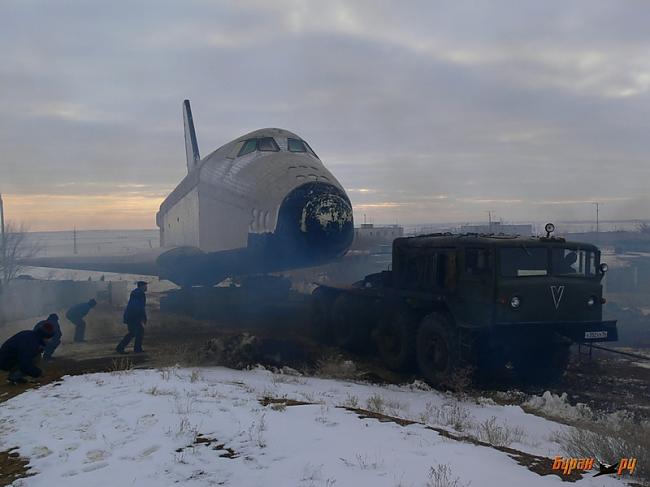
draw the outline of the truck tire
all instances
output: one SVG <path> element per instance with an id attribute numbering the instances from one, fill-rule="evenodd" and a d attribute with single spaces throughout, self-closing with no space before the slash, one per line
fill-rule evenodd
<path id="1" fill-rule="evenodd" d="M 570 343 L 555 342 L 551 343 L 543 344 L 523 348 L 516 353 L 512 361 L 517 378 L 524 383 L 532 385 L 545 385 L 558 381 L 563 375 L 567 367 L 570 356 Z"/>
<path id="2" fill-rule="evenodd" d="M 438 313 L 432 313 L 423 319 L 417 332 L 416 349 L 417 364 L 424 379 L 433 386 L 449 386 L 451 375 L 458 366 L 459 361 L 456 330 L 446 317 Z"/>
<path id="3" fill-rule="evenodd" d="M 373 337 L 380 357 L 386 366 L 390 369 L 396 371 L 407 371 L 412 369 L 415 363 L 416 348 L 417 318 L 413 312 L 405 309 L 391 314 L 381 321 L 373 333 Z"/>
<path id="4" fill-rule="evenodd" d="M 332 306 L 330 323 L 333 336 L 336 345 L 342 348 L 357 351 L 362 350 L 366 345 L 368 341 L 368 335 L 359 304 L 350 296 L 343 294 L 335 299 Z"/>

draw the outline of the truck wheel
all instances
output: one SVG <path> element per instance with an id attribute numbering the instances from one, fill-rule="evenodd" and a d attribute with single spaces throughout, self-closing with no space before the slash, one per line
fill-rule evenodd
<path id="1" fill-rule="evenodd" d="M 426 381 L 435 386 L 448 384 L 451 376 L 459 361 L 456 332 L 453 327 L 444 316 L 437 313 L 433 313 L 424 318 L 420 325 L 417 335 L 416 350 L 417 361 L 420 372 Z"/>
<path id="2" fill-rule="evenodd" d="M 339 347 L 352 350 L 361 350 L 367 342 L 367 332 L 357 303 L 355 303 L 351 297 L 345 295 L 341 295 L 335 299 L 332 306 L 331 313 L 331 328 L 333 332 L 335 342 Z"/>
<path id="3" fill-rule="evenodd" d="M 570 344 L 562 343 L 548 343 L 550 344 L 524 348 L 517 353 L 513 359 L 513 364 L 516 375 L 522 382 L 533 385 L 544 385 L 558 381 L 564 373 L 568 364 L 570 353 Z"/>
<path id="4" fill-rule="evenodd" d="M 402 310 L 382 320 L 373 334 L 379 355 L 386 366 L 392 370 L 399 371 L 406 371 L 412 369 L 415 362 L 416 348 L 417 319 L 412 312 L 406 310 Z"/>

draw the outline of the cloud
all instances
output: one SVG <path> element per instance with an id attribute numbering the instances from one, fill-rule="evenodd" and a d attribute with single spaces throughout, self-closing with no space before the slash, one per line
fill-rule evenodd
<path id="1" fill-rule="evenodd" d="M 650 6 L 616 1 L 558 3 L 504 0 L 487 3 L 415 1 L 405 5 L 384 1 L 308 1 L 186 2 L 182 6 L 151 1 L 90 4 L 83 2 L 4 2 L 0 26 L 0 41 L 4 47 L 0 73 L 0 191 L 22 199 L 10 207 L 12 214 L 56 228 L 87 225 L 151 227 L 157 202 L 184 177 L 185 163 L 180 105 L 183 98 L 191 98 L 202 155 L 242 134 L 265 125 L 288 128 L 306 138 L 348 191 L 356 210 L 373 216 L 374 221 L 437 222 L 482 220 L 490 209 L 506 220 L 529 220 L 591 216 L 590 200 L 605 201 L 602 217 L 646 217 L 650 209 L 647 198 L 650 104 L 650 38 L 645 20 L 650 14 Z M 41 210 L 53 219 L 45 221 L 36 209 L 47 200 L 36 195 L 49 195 L 61 211 Z"/>

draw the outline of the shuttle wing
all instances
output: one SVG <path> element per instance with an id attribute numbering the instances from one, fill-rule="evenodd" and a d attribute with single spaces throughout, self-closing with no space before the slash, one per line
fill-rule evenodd
<path id="1" fill-rule="evenodd" d="M 160 276 L 160 269 L 156 261 L 162 251 L 156 251 L 147 253 L 119 256 L 79 256 L 35 258 L 22 262 L 26 265 L 37 267 L 55 268 L 81 270 L 144 275 Z"/>

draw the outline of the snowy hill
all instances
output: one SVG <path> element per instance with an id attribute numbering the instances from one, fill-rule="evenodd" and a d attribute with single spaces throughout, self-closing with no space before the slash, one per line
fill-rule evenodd
<path id="1" fill-rule="evenodd" d="M 560 446 L 552 441 L 552 433 L 567 427 L 527 413 L 516 406 L 499 406 L 490 401 L 460 401 L 416 383 L 411 386 L 379 386 L 274 373 L 265 370 L 239 371 L 222 368 L 174 369 L 134 370 L 77 376 L 30 391 L 0 404 L 0 450 L 18 447 L 21 455 L 30 459 L 33 476 L 13 482 L 17 486 L 165 486 L 169 485 L 296 486 L 465 486 L 524 486 L 568 485 L 558 475 L 541 475 L 507 452 L 519 452 L 530 459 L 562 455 Z M 580 486 L 601 486 L 624 485 L 612 477 L 593 478 L 589 472 L 575 483 Z M 389 415 L 411 421 L 389 421 Z M 360 409 L 373 410 L 375 415 L 360 413 Z M 468 441 L 465 436 L 474 436 L 478 441 Z"/>

